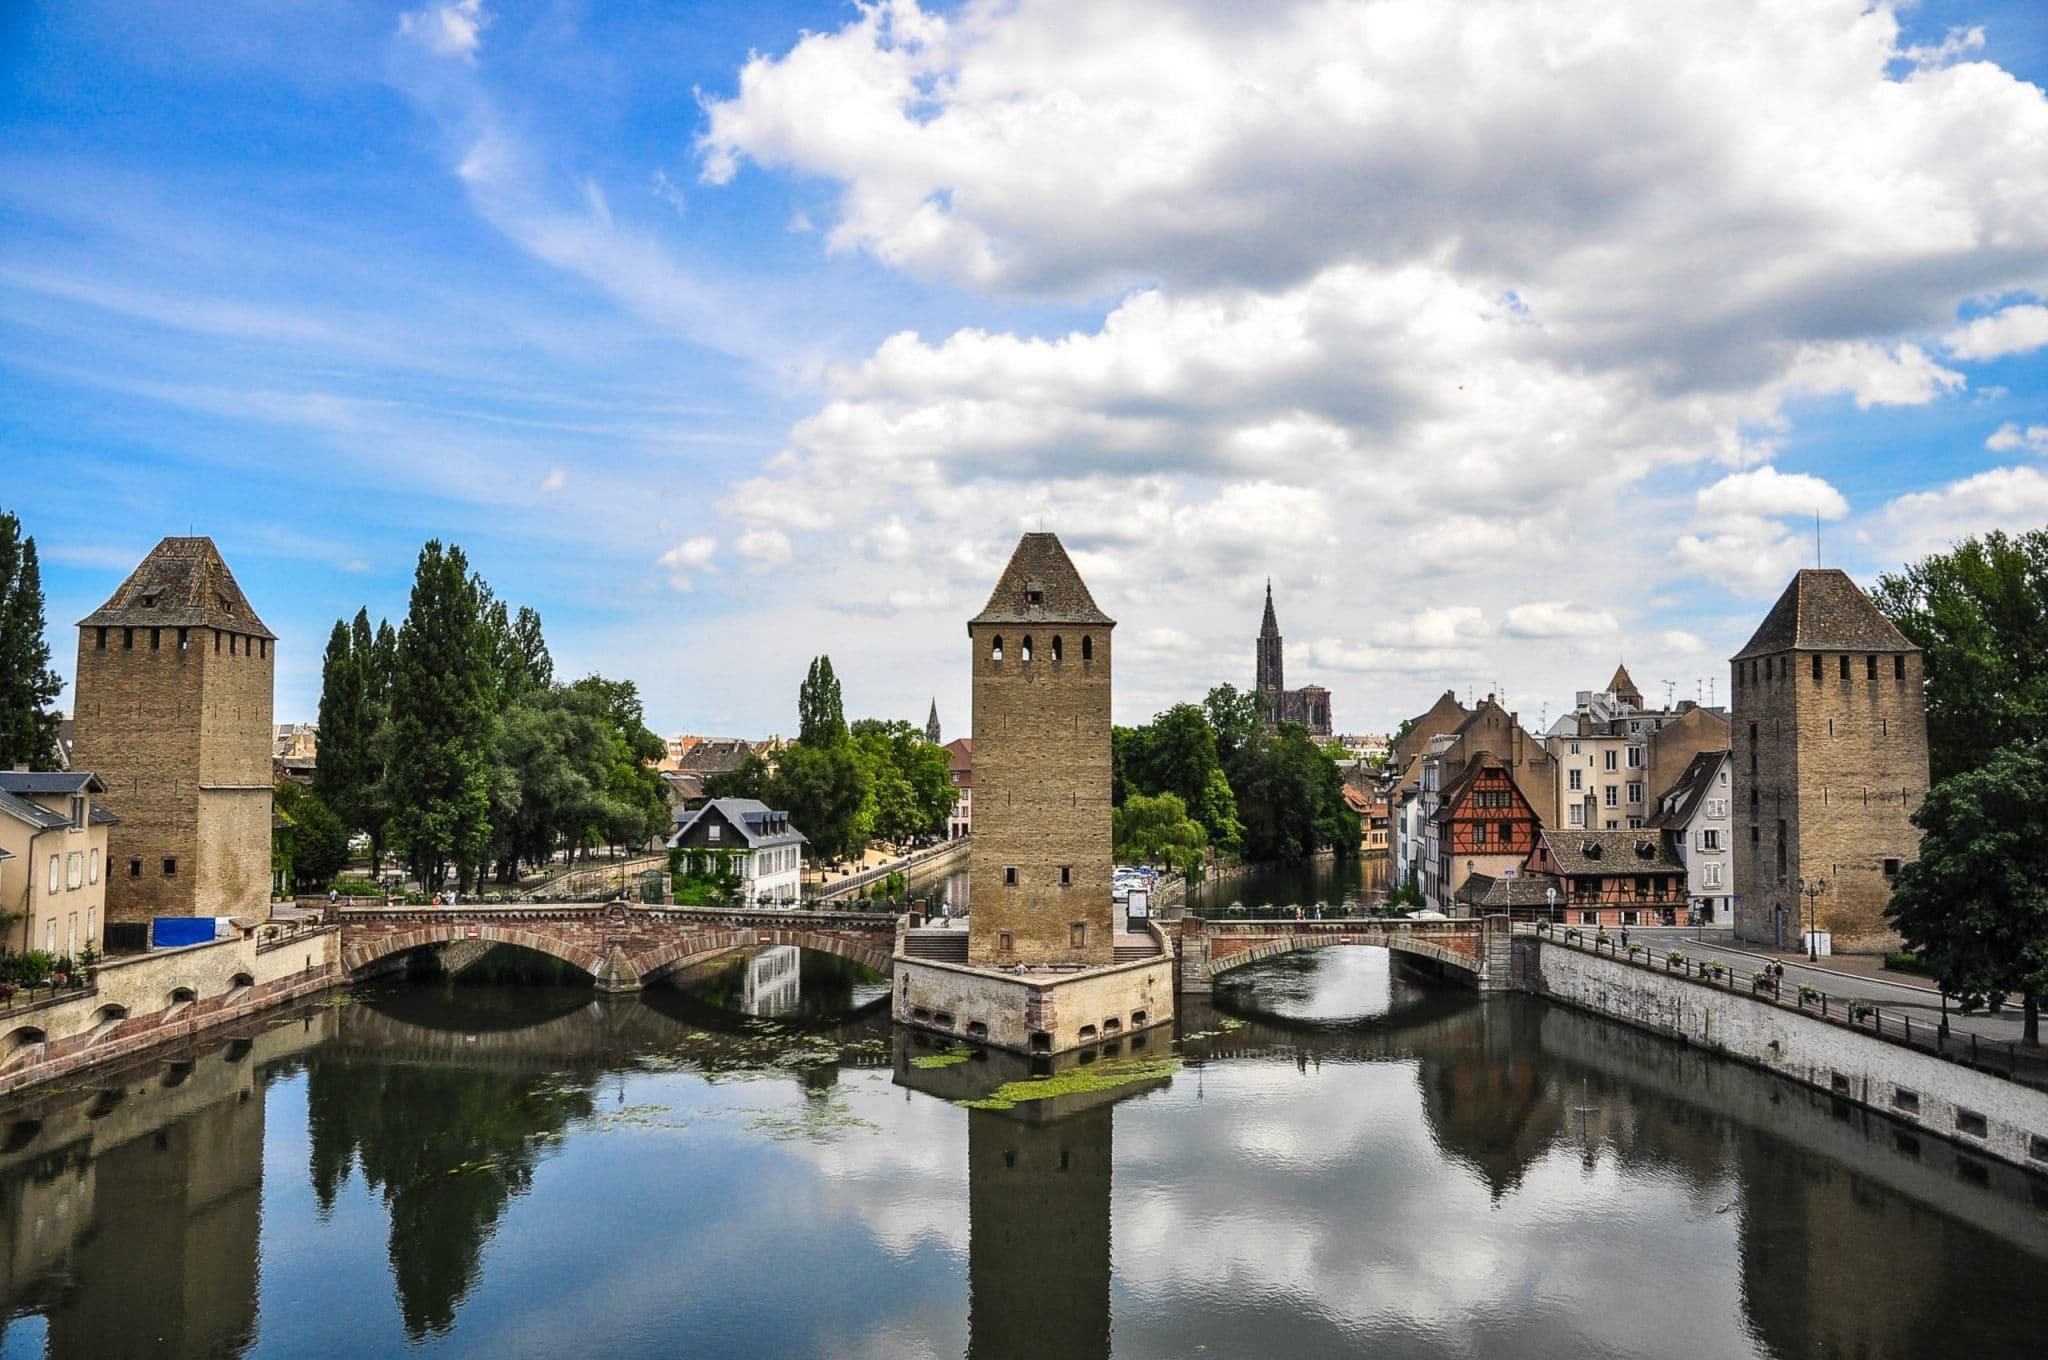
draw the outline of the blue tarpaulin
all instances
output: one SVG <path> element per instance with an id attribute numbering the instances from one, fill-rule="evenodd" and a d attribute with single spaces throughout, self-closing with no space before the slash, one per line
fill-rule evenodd
<path id="1" fill-rule="evenodd" d="M 210 942 L 217 937 L 217 917 L 158 917 L 153 920 L 152 947 L 160 948 L 182 946 Z"/>

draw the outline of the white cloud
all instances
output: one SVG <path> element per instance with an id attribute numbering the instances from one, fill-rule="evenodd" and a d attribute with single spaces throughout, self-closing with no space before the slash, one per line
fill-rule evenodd
<path id="1" fill-rule="evenodd" d="M 1813 515 L 1817 513 L 1824 519 L 1838 519 L 1848 513 L 1848 503 L 1841 493 L 1824 479 L 1807 474 L 1785 474 L 1768 465 L 1750 471 L 1731 474 L 1699 492 L 1695 501 L 1702 514 L 1711 517 Z"/>
<path id="2" fill-rule="evenodd" d="M 752 527 L 745 530 L 735 540 L 735 550 L 750 563 L 753 570 L 765 570 L 790 564 L 793 556 L 793 547 L 787 535 L 773 528 Z"/>
<path id="3" fill-rule="evenodd" d="M 2009 452 L 2022 449 L 2039 454 L 2048 455 L 2048 426 L 2034 425 L 2023 427 L 2009 422 L 2001 425 L 1986 441 L 1985 447 L 1995 452 Z"/>
<path id="4" fill-rule="evenodd" d="M 1932 45 L 1914 45 L 1904 48 L 1901 55 L 1917 67 L 1935 67 L 1947 65 L 1984 48 L 1985 32 L 1983 26 L 1971 26 L 1966 28 L 1954 27 L 1948 29 L 1940 43 Z"/>
<path id="5" fill-rule="evenodd" d="M 1850 393 L 1858 407 L 1924 405 L 1965 386 L 1963 375 L 1938 365 L 1916 344 L 1903 344 L 1893 347 L 1873 343 L 1855 342 L 1810 345 L 1802 349 L 1780 387 L 1788 395 Z"/>
<path id="6" fill-rule="evenodd" d="M 565 487 L 567 478 L 565 469 L 559 467 L 551 468 L 539 485 L 539 491 L 543 494 L 549 494 L 561 491 Z"/>
<path id="7" fill-rule="evenodd" d="M 1519 605 L 1509 610 L 1502 624 L 1502 632 L 1511 637 L 1530 639 L 1584 638 L 1610 635 L 1620 631 L 1620 621 L 1607 610 L 1581 608 L 1564 602 L 1543 601 Z"/>
<path id="8" fill-rule="evenodd" d="M 2037 304 L 2017 304 L 1973 320 L 1943 336 L 1943 343 L 1954 357 L 1964 360 L 1986 360 L 2029 351 L 2048 344 L 2048 307 Z"/>
<path id="9" fill-rule="evenodd" d="M 1657 636 L 1658 645 L 1668 652 L 1680 655 L 1693 655 L 1705 651 L 1706 644 L 1696 635 L 1686 630 L 1673 629 L 1660 632 Z"/>
<path id="10" fill-rule="evenodd" d="M 484 10 L 482 0 L 454 0 L 400 16 L 399 31 L 420 41 L 436 54 L 473 60 L 480 44 L 482 31 L 490 22 L 490 15 Z"/>
<path id="11" fill-rule="evenodd" d="M 1883 521 L 1900 556 L 1914 558 L 1944 550 L 1959 539 L 1993 530 L 2020 531 L 2040 528 L 2048 519 L 2048 476 L 2033 467 L 1995 468 L 1930 491 L 1911 493 L 1897 498 L 1884 510 Z"/>
<path id="12" fill-rule="evenodd" d="M 661 554 L 655 563 L 666 570 L 669 584 L 678 592 L 688 592 L 693 588 L 696 576 L 716 571 L 714 560 L 717 545 L 714 537 L 700 536 L 685 540 Z"/>

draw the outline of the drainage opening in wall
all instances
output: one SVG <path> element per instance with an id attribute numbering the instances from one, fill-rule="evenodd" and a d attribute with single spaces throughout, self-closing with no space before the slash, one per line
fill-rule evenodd
<path id="1" fill-rule="evenodd" d="M 1851 1095 L 1851 1085 L 1850 1080 L 1846 1074 L 1836 1071 L 1831 1073 L 1831 1089 L 1833 1093 L 1840 1095 Z"/>
<path id="2" fill-rule="evenodd" d="M 1052 1046 L 1052 1036 L 1045 1032 L 1033 1032 L 1029 1037 L 1029 1050 L 1034 1053 L 1050 1053 Z"/>
<path id="3" fill-rule="evenodd" d="M 1097 1026 L 1090 1024 L 1079 1027 L 1078 1036 L 1081 1040 L 1089 1040 L 1095 1038 L 1097 1034 Z"/>
<path id="4" fill-rule="evenodd" d="M 1131 1013 L 1131 1023 L 1134 1028 L 1144 1026 L 1148 1021 L 1148 1012 L 1144 1010 L 1137 1010 Z"/>
<path id="5" fill-rule="evenodd" d="M 934 1026 L 950 1030 L 954 1027 L 955 1017 L 950 1013 L 941 1011 L 934 1014 L 932 1022 Z"/>
<path id="6" fill-rule="evenodd" d="M 2029 1155 L 2033 1160 L 2048 1161 L 2048 1138 L 2040 1135 L 2031 1135 L 2029 1142 Z"/>
<path id="7" fill-rule="evenodd" d="M 1920 1110 L 1920 1099 L 1917 1092 L 1901 1087 L 1895 1087 L 1892 1102 L 1895 1108 L 1902 1112 L 1917 1115 Z"/>
<path id="8" fill-rule="evenodd" d="M 1988 1137 L 1988 1120 L 1984 1114 L 1963 1108 L 1958 1106 L 1955 1111 L 1955 1127 L 1961 1133 L 1979 1138 Z"/>

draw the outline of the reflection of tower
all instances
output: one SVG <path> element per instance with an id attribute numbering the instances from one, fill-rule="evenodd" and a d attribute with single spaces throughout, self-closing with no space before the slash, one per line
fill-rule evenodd
<path id="1" fill-rule="evenodd" d="M 1110 1218 L 1113 1107 L 1105 1104 L 1049 1123 L 1028 1122 L 1004 1111 L 969 1111 L 970 1307 L 969 1360 L 1054 1356 L 1071 1360 L 1110 1354 Z"/>
<path id="2" fill-rule="evenodd" d="M 747 960 L 743 974 L 742 1008 L 747 1014 L 759 1017 L 772 1017 L 790 1014 L 796 1009 L 801 993 L 801 950 L 795 946 L 775 946 L 763 950 Z"/>

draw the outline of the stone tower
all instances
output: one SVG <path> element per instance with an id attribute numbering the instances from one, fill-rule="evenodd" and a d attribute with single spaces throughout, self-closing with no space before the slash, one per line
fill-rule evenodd
<path id="1" fill-rule="evenodd" d="M 1736 932 L 1743 939 L 1792 946 L 1802 939 L 1809 904 L 1800 891 L 1801 876 L 1829 885 L 1813 904 L 1818 929 L 1831 933 L 1835 950 L 1871 953 L 1896 941 L 1883 914 L 1899 866 L 1917 856 L 1919 833 L 1908 820 L 1925 796 L 1929 772 L 1921 655 L 1842 570 L 1800 570 L 1747 645 L 1732 659 L 1731 718 Z"/>
<path id="2" fill-rule="evenodd" d="M 1256 644 L 1255 687 L 1270 709 L 1277 711 L 1280 693 L 1284 690 L 1283 642 L 1277 626 L 1270 579 L 1267 583 L 1263 620 Z"/>
<path id="3" fill-rule="evenodd" d="M 1111 882 L 1111 618 L 1101 612 L 1055 534 L 1030 532 L 1022 537 L 983 611 L 970 621 L 975 783 L 969 957 L 976 966 L 1107 964 L 1114 958 Z"/>
<path id="4" fill-rule="evenodd" d="M 272 805 L 272 712 L 276 639 L 256 614 L 209 537 L 172 537 L 163 539 L 102 607 L 81 621 L 75 692 L 75 767 L 94 770 L 106 785 L 106 805 L 123 819 L 119 835 L 109 847 L 108 920 L 141 920 L 158 915 L 232 915 L 265 912 L 269 894 Z"/>

